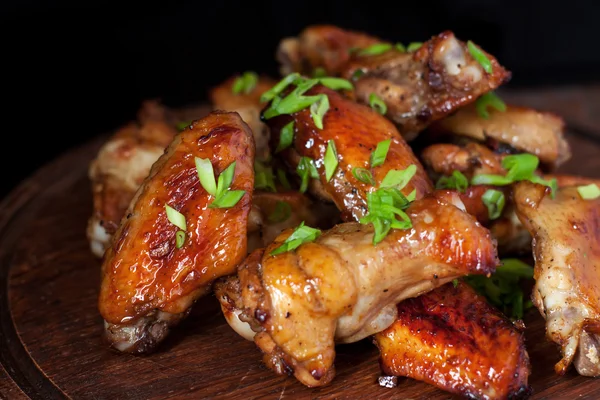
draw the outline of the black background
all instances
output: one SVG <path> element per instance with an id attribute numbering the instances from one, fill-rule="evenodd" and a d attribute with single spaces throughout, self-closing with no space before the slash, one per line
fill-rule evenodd
<path id="1" fill-rule="evenodd" d="M 173 107 L 204 100 L 208 89 L 234 73 L 250 69 L 278 76 L 274 53 L 281 37 L 295 35 L 307 24 L 330 23 L 357 30 L 362 30 L 392 41 L 423 41 L 442 30 L 451 29 L 463 40 L 472 39 L 497 57 L 514 74 L 509 86 L 518 87 L 594 82 L 600 79 L 600 54 L 598 50 L 600 1 L 518 2 L 473 0 L 368 2 L 322 1 L 235 1 L 142 3 L 135 5 L 121 1 L 63 2 L 20 1 L 2 4 L 0 17 L 3 87 L 4 155 L 1 167 L 4 172 L 0 195 L 5 195 L 14 185 L 53 158 L 132 118 L 143 99 L 156 98 Z"/>

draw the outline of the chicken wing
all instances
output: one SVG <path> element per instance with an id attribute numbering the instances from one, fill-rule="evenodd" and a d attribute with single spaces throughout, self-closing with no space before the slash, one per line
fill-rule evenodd
<path id="1" fill-rule="evenodd" d="M 466 283 L 460 282 L 455 286 L 447 284 L 423 296 L 406 300 L 398 304 L 398 317 L 390 327 L 374 336 L 374 342 L 381 352 L 380 365 L 385 375 L 405 376 L 429 383 L 449 392 L 475 399 L 509 399 L 523 398 L 531 392 L 527 382 L 529 374 L 529 358 L 525 348 L 524 337 L 506 317 L 479 295 Z"/>
<path id="2" fill-rule="evenodd" d="M 535 260 L 534 275 L 535 283 L 532 298 L 534 304 L 546 320 L 547 336 L 561 347 L 563 358 L 554 366 L 557 373 L 564 374 L 572 361 L 579 374 L 587 376 L 600 376 L 600 247 L 600 198 L 585 200 L 580 196 L 575 186 L 560 188 L 554 200 L 549 196 L 545 187 L 528 182 L 519 182 L 514 189 L 514 193 L 517 215 L 533 237 L 533 251 Z"/>
<path id="3" fill-rule="evenodd" d="M 324 233 L 313 243 L 306 243 L 294 250 L 274 256 L 269 254 L 291 234 L 289 230 L 280 235 L 265 251 L 259 250 L 253 253 L 238 270 L 239 284 L 229 282 L 217 287 L 216 292 L 230 308 L 238 307 L 240 321 L 260 330 L 254 338 L 256 344 L 263 350 L 265 363 L 279 373 L 291 372 L 303 383 L 309 386 L 319 386 L 328 383 L 334 376 L 335 343 L 348 343 L 358 341 L 389 326 L 397 315 L 396 304 L 406 298 L 417 296 L 465 274 L 488 274 L 494 271 L 498 262 L 494 243 L 489 234 L 475 219 L 452 204 L 444 203 L 434 197 L 426 197 L 411 204 L 407 211 L 413 225 L 411 229 L 393 230 L 376 246 L 372 245 L 373 227 L 352 222 L 341 224 Z M 248 338 L 250 331 L 247 327 L 242 333 Z M 241 293 L 235 293 L 235 287 L 241 288 Z"/>
<path id="4" fill-rule="evenodd" d="M 523 107 L 507 106 L 506 111 L 502 112 L 492 108 L 488 110 L 489 118 L 481 118 L 473 104 L 460 109 L 455 113 L 433 124 L 429 129 L 436 134 L 449 134 L 469 137 L 484 143 L 490 138 L 504 144 L 512 146 L 516 150 L 533 154 L 539 157 L 540 161 L 551 169 L 555 169 L 569 159 L 571 154 L 569 145 L 564 136 L 564 121 L 559 117 L 551 113 L 539 111 Z"/>
<path id="5" fill-rule="evenodd" d="M 315 163 L 320 176 L 319 180 L 312 180 L 309 189 L 320 197 L 332 200 L 342 212 L 343 219 L 347 221 L 359 220 L 367 212 L 366 195 L 372 186 L 357 179 L 352 172 L 355 167 L 369 169 L 377 182 L 381 181 L 391 169 L 404 169 L 412 165 L 417 166 L 417 173 L 402 190 L 403 194 L 407 195 L 415 189 L 418 198 L 431 191 L 431 183 L 418 160 L 392 123 L 370 108 L 357 103 L 326 87 L 319 85 L 308 91 L 306 95 L 327 94 L 330 106 L 324 118 L 322 130 L 316 129 L 310 111 L 306 109 L 291 115 L 281 116 L 267 120 L 273 134 L 271 143 L 273 148 L 277 146 L 281 130 L 290 120 L 294 120 L 294 145 L 281 153 L 291 168 L 295 169 L 301 156 L 311 158 Z M 331 180 L 327 181 L 325 172 L 324 159 L 329 140 L 334 140 L 337 151 L 339 164 Z M 370 157 L 379 142 L 391 139 L 391 144 L 384 164 L 373 169 L 370 165 Z"/>
<path id="6" fill-rule="evenodd" d="M 253 188 L 254 143 L 251 130 L 236 113 L 213 112 L 203 119 L 195 121 L 176 137 L 152 168 L 149 175 L 137 192 L 106 253 L 102 267 L 102 280 L 99 299 L 99 310 L 105 321 L 105 336 L 114 347 L 122 351 L 145 352 L 152 350 L 168 333 L 170 327 L 185 316 L 193 302 L 207 291 L 215 278 L 232 273 L 246 255 L 246 232 Z M 240 200 L 228 209 L 208 206 L 213 198 L 200 184 L 194 158 L 209 159 L 218 175 L 235 161 L 235 168 L 230 189 L 246 191 Z M 177 226 L 168 219 L 166 212 L 167 205 L 178 211 L 186 220 L 183 245 L 176 245 Z"/>
<path id="7" fill-rule="evenodd" d="M 260 119 L 260 114 L 262 107 L 260 101 L 260 97 L 263 93 L 271 88 L 275 83 L 272 79 L 265 76 L 260 76 L 255 84 L 248 93 L 244 91 L 236 93 L 232 90 L 238 76 L 235 76 L 228 79 L 219 85 L 211 89 L 209 95 L 214 110 L 220 110 L 237 112 L 240 116 L 250 127 L 254 135 L 256 147 L 256 157 L 260 159 L 267 159 L 269 155 L 269 132 L 268 128 Z"/>

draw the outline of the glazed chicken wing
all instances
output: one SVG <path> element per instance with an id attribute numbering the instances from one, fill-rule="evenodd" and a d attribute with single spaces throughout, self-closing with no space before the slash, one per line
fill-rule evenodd
<path id="1" fill-rule="evenodd" d="M 374 341 L 381 353 L 380 364 L 384 374 L 409 377 L 432 384 L 446 391 L 475 399 L 513 399 L 526 397 L 531 392 L 527 383 L 529 372 L 529 358 L 525 348 L 524 337 L 507 318 L 465 283 L 460 282 L 455 286 L 447 284 L 423 296 L 406 300 L 398 304 L 398 317 L 390 327 L 374 336 Z"/>
<path id="2" fill-rule="evenodd" d="M 281 128 L 290 122 L 290 117 L 294 122 L 294 145 L 281 153 L 293 170 L 302 156 L 311 158 L 315 163 L 320 176 L 319 180 L 312 180 L 309 186 L 310 190 L 319 196 L 333 201 L 342 212 L 342 217 L 348 221 L 358 220 L 367 212 L 366 193 L 373 187 L 357 179 L 352 172 L 355 167 L 369 169 L 377 182 L 381 181 L 391 169 L 403 170 L 412 165 L 417 165 L 417 173 L 401 191 L 407 196 L 414 188 L 418 199 L 431 190 L 431 184 L 420 163 L 393 124 L 369 107 L 357 103 L 328 88 L 319 85 L 309 91 L 306 95 L 327 94 L 330 107 L 323 120 L 323 129 L 317 129 L 308 109 L 289 115 L 281 116 L 267 120 L 272 132 L 272 148 L 276 147 L 280 136 Z M 338 166 L 331 180 L 326 181 L 324 159 L 329 140 L 334 140 L 338 156 Z M 385 164 L 374 168 L 370 168 L 370 157 L 379 142 L 390 139 L 391 143 Z"/>
<path id="3" fill-rule="evenodd" d="M 106 253 L 102 267 L 103 275 L 99 299 L 99 310 L 105 321 L 106 336 L 112 345 L 121 351 L 144 352 L 152 350 L 168 333 L 169 327 L 185 316 L 193 302 L 207 291 L 215 278 L 232 273 L 246 255 L 246 232 L 253 188 L 254 143 L 251 131 L 236 113 L 213 112 L 203 119 L 196 121 L 176 137 L 152 168 L 149 175 L 137 192 Z M 194 158 L 209 159 L 217 175 L 236 162 L 230 190 L 245 190 L 240 200 L 229 208 L 210 207 L 214 198 L 200 184 Z M 178 227 L 167 217 L 166 205 L 176 210 L 185 218 L 186 227 L 182 244 L 177 246 Z"/>
<path id="4" fill-rule="evenodd" d="M 263 251 L 257 249 L 238 270 L 239 283 L 225 282 L 215 290 L 230 310 L 237 307 L 240 321 L 260 331 L 253 339 L 263 351 L 266 364 L 279 373 L 291 372 L 303 383 L 309 386 L 317 386 L 327 384 L 334 376 L 335 343 L 348 343 L 360 340 L 389 326 L 397 315 L 396 303 L 406 298 L 417 296 L 465 274 L 490 274 L 498 263 L 494 243 L 487 230 L 477 223 L 474 218 L 452 204 L 443 203 L 432 196 L 412 203 L 407 210 L 413 225 L 411 229 L 393 230 L 378 244 L 373 246 L 373 226 L 354 223 L 341 224 L 326 232 L 313 243 L 306 243 L 294 250 L 274 256 L 269 254 L 292 233 L 287 230 Z M 252 336 L 249 328 L 240 328 L 239 332 L 246 337 Z M 236 286 L 241 293 L 235 293 Z"/>
<path id="5" fill-rule="evenodd" d="M 560 188 L 554 200 L 549 196 L 545 187 L 528 182 L 521 182 L 516 185 L 514 193 L 517 215 L 533 237 L 533 251 L 535 260 L 534 275 L 535 283 L 532 298 L 534 304 L 546 320 L 547 336 L 560 346 L 563 358 L 554 366 L 557 373 L 564 374 L 572 361 L 579 374 L 587 376 L 600 376 L 600 270 L 600 198 L 585 201 L 579 194 L 575 186 Z"/>

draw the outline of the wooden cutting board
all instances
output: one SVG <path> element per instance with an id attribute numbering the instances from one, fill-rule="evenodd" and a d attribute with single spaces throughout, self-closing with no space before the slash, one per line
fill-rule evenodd
<path id="1" fill-rule="evenodd" d="M 261 356 L 255 345 L 240 338 L 228 327 L 213 296 L 204 297 L 196 305 L 193 312 L 173 333 L 157 352 L 148 356 L 133 356 L 112 351 L 101 341 L 102 321 L 96 306 L 100 276 L 100 261 L 90 253 L 85 234 L 86 222 L 92 211 L 92 199 L 87 173 L 89 163 L 106 137 L 102 137 L 62 156 L 39 171 L 10 194 L 0 206 L 0 364 L 0 398 L 56 399 L 68 397 L 76 399 L 193 399 L 208 398 L 247 399 L 360 399 L 449 399 L 450 395 L 426 384 L 408 379 L 400 379 L 398 387 L 390 389 L 378 386 L 378 352 L 369 339 L 350 345 L 338 346 L 337 376 L 329 386 L 313 389 L 305 388 L 293 378 L 276 376 L 261 364 Z M 555 375 L 552 367 L 560 358 L 557 348 L 545 338 L 543 321 L 535 309 L 525 317 L 527 345 L 532 364 L 530 382 L 534 390 L 533 399 L 600 399 L 600 380 L 579 376 L 572 370 L 564 376 Z M 600 178 L 600 141 L 584 133 L 570 131 L 568 135 L 575 156 L 561 171 Z"/>

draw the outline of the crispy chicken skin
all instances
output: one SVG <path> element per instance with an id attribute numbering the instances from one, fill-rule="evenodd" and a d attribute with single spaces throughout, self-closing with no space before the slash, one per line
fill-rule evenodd
<path id="1" fill-rule="evenodd" d="M 383 373 L 387 375 L 404 376 L 426 382 L 446 391 L 474 399 L 510 399 L 523 398 L 529 395 L 530 389 L 527 382 L 529 373 L 529 358 L 525 348 L 525 338 L 507 318 L 473 290 L 467 283 L 459 282 L 457 286 L 447 284 L 423 296 L 406 300 L 398 304 L 398 317 L 390 327 L 374 336 L 374 342 L 381 352 L 380 363 Z"/>
<path id="2" fill-rule="evenodd" d="M 169 111 L 154 101 L 149 101 L 144 103 L 138 114 L 138 120 L 127 124 L 119 129 L 101 148 L 89 167 L 88 174 L 92 184 L 93 202 L 93 213 L 88 222 L 87 233 L 92 253 L 98 257 L 102 257 L 126 210 L 135 193 L 148 174 L 154 162 L 163 154 L 164 150 L 177 134 L 174 124 L 170 123 Z"/>
<path id="3" fill-rule="evenodd" d="M 214 110 L 236 111 L 250 127 L 254 135 L 256 150 L 256 157 L 260 159 L 266 159 L 269 155 L 269 132 L 268 128 L 260 119 L 260 113 L 263 106 L 260 102 L 260 96 L 272 87 L 276 83 L 271 78 L 264 76 L 260 76 L 256 85 L 250 93 L 234 93 L 232 88 L 237 76 L 233 76 L 210 90 L 209 95 Z"/>
<path id="4" fill-rule="evenodd" d="M 252 133 L 237 113 L 214 112 L 195 122 L 176 137 L 152 168 L 149 175 L 137 192 L 106 253 L 102 267 L 102 280 L 99 301 L 99 310 L 106 323 L 106 337 L 118 350 L 132 352 L 148 352 L 167 335 L 170 326 L 183 316 L 198 297 L 207 292 L 214 278 L 232 273 L 246 255 L 246 232 L 254 181 L 254 145 Z M 231 189 L 247 191 L 240 201 L 231 208 L 208 208 L 209 203 L 214 198 L 206 192 L 199 181 L 194 161 L 195 157 L 210 159 L 217 175 L 235 161 L 236 165 Z M 167 219 L 164 205 L 169 205 L 184 215 L 187 225 L 185 241 L 180 249 L 175 247 L 175 236 L 178 228 Z"/>
<path id="5" fill-rule="evenodd" d="M 330 75 L 339 75 L 350 59 L 352 49 L 367 47 L 382 42 L 377 38 L 363 33 L 346 30 L 330 25 L 315 25 L 308 27 L 301 32 L 297 38 L 285 38 L 280 42 L 276 56 L 281 66 L 281 74 L 286 75 L 292 72 L 299 72 L 310 76 L 316 68 L 323 68 Z"/>
<path id="6" fill-rule="evenodd" d="M 564 136 L 564 120 L 552 113 L 538 111 L 528 108 L 513 106 L 508 106 L 504 113 L 492 108 L 488 110 L 489 118 L 485 119 L 479 116 L 474 105 L 469 105 L 460 109 L 455 113 L 433 124 L 429 129 L 436 134 L 446 134 L 466 136 L 479 141 L 484 142 L 491 138 L 499 142 L 507 144 L 520 151 L 530 153 L 538 156 L 541 162 L 553 169 L 559 166 L 570 158 L 571 154 L 569 145 Z"/>
<path id="7" fill-rule="evenodd" d="M 293 119 L 295 132 L 293 146 L 281 153 L 291 168 L 295 169 L 300 156 L 306 156 L 314 160 L 320 176 L 319 181 L 313 179 L 309 187 L 312 192 L 332 200 L 342 212 L 343 219 L 347 221 L 359 220 L 367 211 L 366 194 L 372 186 L 360 181 L 351 172 L 356 167 L 369 169 L 377 182 L 381 182 L 390 169 L 402 170 L 413 164 L 417 166 L 417 173 L 402 191 L 406 196 L 416 188 L 418 198 L 431 191 L 431 183 L 418 160 L 392 123 L 369 107 L 357 103 L 328 88 L 319 85 L 309 91 L 306 95 L 326 94 L 329 99 L 330 107 L 324 118 L 322 131 L 315 127 L 308 108 L 290 116 L 286 115 L 267 120 L 272 132 L 272 146 L 277 146 L 281 128 Z M 324 159 L 329 140 L 335 140 L 339 163 L 335 173 L 329 182 L 326 181 Z M 370 169 L 370 156 L 378 143 L 391 138 L 391 144 L 384 164 Z"/>
<path id="8" fill-rule="evenodd" d="M 269 254 L 288 237 L 292 230 L 285 231 L 265 251 L 259 250 L 251 254 L 238 271 L 241 302 L 235 299 L 236 294 L 231 292 L 232 282 L 217 289 L 217 296 L 226 296 L 225 303 L 243 305 L 241 321 L 255 320 L 249 326 L 261 325 L 260 331 L 253 339 L 265 354 L 264 361 L 277 372 L 291 372 L 306 386 L 319 386 L 328 383 L 334 376 L 335 343 L 348 343 L 357 341 L 386 328 L 394 321 L 397 313 L 396 304 L 406 298 L 417 296 L 465 274 L 488 274 L 494 271 L 498 262 L 495 245 L 488 232 L 475 219 L 452 204 L 443 203 L 434 197 L 426 197 L 411 204 L 407 211 L 413 223 L 413 228 L 405 230 L 393 230 L 376 246 L 372 245 L 373 227 L 352 222 L 341 224 L 324 233 L 314 242 L 304 244 L 294 250 L 274 256 Z"/>
<path id="9" fill-rule="evenodd" d="M 521 182 L 515 186 L 514 193 L 517 215 L 533 237 L 532 247 L 535 260 L 534 273 L 535 284 L 531 299 L 546 321 L 547 336 L 561 347 L 563 358 L 554 366 L 557 373 L 564 374 L 572 362 L 579 373 L 586 376 L 600 376 L 600 270 L 600 198 L 593 200 L 585 200 L 580 197 L 575 186 L 560 188 L 554 200 L 549 196 L 545 187 L 528 182 Z"/>
<path id="10" fill-rule="evenodd" d="M 436 179 L 442 175 L 448 176 L 452 175 L 453 171 L 459 171 L 470 179 L 475 175 L 484 174 L 504 174 L 505 170 L 502 166 L 502 156 L 482 144 L 474 142 L 469 142 L 463 145 L 444 143 L 433 144 L 425 148 L 421 154 L 421 160 Z"/>

